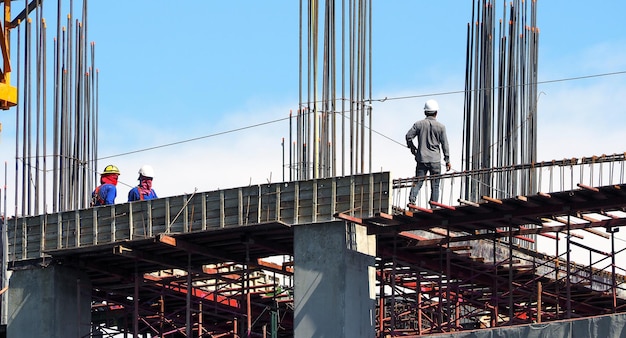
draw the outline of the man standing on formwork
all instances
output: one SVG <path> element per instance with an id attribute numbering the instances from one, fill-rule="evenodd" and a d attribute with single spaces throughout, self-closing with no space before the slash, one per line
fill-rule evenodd
<path id="1" fill-rule="evenodd" d="M 414 205 L 418 194 L 424 182 L 424 178 L 427 174 L 434 175 L 440 175 L 441 171 L 441 155 L 440 150 L 442 150 L 447 172 L 451 170 L 451 165 L 449 161 L 449 146 L 446 133 L 445 126 L 436 120 L 436 118 L 439 108 L 437 101 L 431 99 L 425 102 L 424 110 L 425 118 L 414 123 L 411 129 L 407 132 L 406 137 L 407 144 L 416 161 L 416 171 L 415 175 L 417 179 L 414 183 L 410 191 L 409 198 L 409 204 Z M 431 192 L 430 201 L 438 202 L 439 198 L 439 194 L 440 178 L 433 178 L 431 186 Z M 413 138 L 417 138 L 418 146 L 416 147 L 413 142 Z"/>

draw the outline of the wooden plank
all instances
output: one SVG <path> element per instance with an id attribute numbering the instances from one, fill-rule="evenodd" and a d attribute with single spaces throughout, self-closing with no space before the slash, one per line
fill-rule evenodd
<path id="1" fill-rule="evenodd" d="M 115 242 L 116 240 L 116 233 L 115 214 L 115 206 L 111 206 L 109 210 L 111 219 L 110 232 L 111 233 L 110 240 L 111 242 Z M 61 223 L 59 219 L 59 224 Z"/>
<path id="2" fill-rule="evenodd" d="M 238 191 L 238 205 L 237 203 L 238 209 L 238 213 L 237 211 L 238 219 L 238 224 L 242 225 L 246 225 L 245 219 L 243 215 L 244 210 L 244 206 L 243 193 L 242 188 L 239 188 Z"/>
<path id="3" fill-rule="evenodd" d="M 455 210 L 457 209 L 453 206 L 446 205 L 435 201 L 430 201 L 429 203 L 433 206 L 439 207 L 451 210 Z"/>
<path id="4" fill-rule="evenodd" d="M 152 237 L 156 234 L 153 233 L 153 224 L 152 205 L 152 200 L 148 200 L 146 204 L 147 206 L 147 212 L 148 228 L 147 235 L 148 237 Z"/>
<path id="5" fill-rule="evenodd" d="M 46 215 L 41 215 L 39 219 L 40 225 L 40 252 L 43 252 L 45 249 L 45 221 Z"/>
<path id="6" fill-rule="evenodd" d="M 170 224 L 171 219 L 170 198 L 166 198 L 165 203 L 165 218 L 166 224 L 165 222 L 166 227 L 165 229 L 165 233 L 170 233 L 171 222 Z"/>
<path id="7" fill-rule="evenodd" d="M 129 212 L 128 216 L 129 228 L 129 238 L 131 241 L 134 237 L 134 228 L 133 207 L 133 203 L 129 203 Z"/>
<path id="8" fill-rule="evenodd" d="M 262 209 L 261 211 L 262 206 L 261 195 L 259 186 L 257 186 L 256 203 L 256 208 L 257 214 L 256 212 L 255 222 L 253 222 L 257 224 L 261 222 L 261 215 Z M 251 196 L 251 199 L 253 199 L 253 196 Z"/>
<path id="9" fill-rule="evenodd" d="M 433 213 L 433 210 L 431 209 L 420 207 L 416 205 L 410 203 L 406 205 L 411 209 L 427 213 Z"/>
<path id="10" fill-rule="evenodd" d="M 22 218 L 22 246 L 22 259 L 28 259 L 28 223 L 26 222 L 26 218 Z"/>
<path id="11" fill-rule="evenodd" d="M 330 214 L 333 215 L 337 212 L 337 180 L 336 178 L 332 178 L 331 185 L 331 207 Z"/>
<path id="12" fill-rule="evenodd" d="M 62 222 L 63 220 L 62 213 L 59 212 L 57 217 L 57 245 L 56 249 L 60 249 L 63 248 L 62 234 L 63 232 L 62 225 L 63 227 Z M 111 240 L 114 241 L 114 239 Z"/>
<path id="13" fill-rule="evenodd" d="M 225 193 L 224 191 L 220 191 L 220 228 L 223 228 L 225 225 Z"/>
<path id="14" fill-rule="evenodd" d="M 80 219 L 80 215 L 78 210 L 77 210 L 75 211 L 74 212 L 74 219 L 75 229 L 76 231 L 74 232 L 75 236 L 75 246 L 80 248 L 81 244 L 81 232 Z M 70 234 L 67 235 L 70 236 Z"/>
<path id="15" fill-rule="evenodd" d="M 578 182 L 577 186 L 583 189 L 595 192 L 599 192 L 599 189 L 595 187 L 593 187 L 579 183 Z"/>
<path id="16" fill-rule="evenodd" d="M 335 216 L 338 218 L 347 221 L 359 224 L 362 224 L 362 219 L 347 214 L 341 213 L 339 213 Z"/>
<path id="17" fill-rule="evenodd" d="M 476 207 L 480 207 L 481 206 L 477 203 L 462 199 L 459 199 L 458 202 L 465 205 Z"/>
<path id="18" fill-rule="evenodd" d="M 298 224 L 300 220 L 299 218 L 300 210 L 300 191 L 299 187 L 300 183 L 301 182 L 297 181 L 294 184 L 294 209 L 293 213 L 294 215 L 293 222 L 294 224 Z"/>
<path id="19" fill-rule="evenodd" d="M 502 200 L 490 197 L 491 196 L 483 195 L 481 198 L 486 201 L 498 204 L 503 204 Z"/>
<path id="20" fill-rule="evenodd" d="M 207 228 L 207 194 L 202 192 L 201 197 L 201 218 L 202 216 L 201 223 L 201 230 L 206 230 Z"/>
<path id="21" fill-rule="evenodd" d="M 97 246 L 98 242 L 98 238 L 99 230 L 98 223 L 99 225 L 98 218 L 98 208 L 93 208 L 91 209 L 92 213 L 92 244 Z"/>

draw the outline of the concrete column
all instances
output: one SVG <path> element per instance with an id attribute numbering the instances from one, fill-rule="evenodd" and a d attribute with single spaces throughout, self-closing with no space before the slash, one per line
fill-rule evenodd
<path id="1" fill-rule="evenodd" d="M 294 229 L 294 262 L 295 266 L 294 287 L 294 303 L 295 307 L 294 320 L 295 337 L 375 337 L 374 313 L 375 309 L 375 257 L 376 245 L 375 236 L 368 235 L 364 226 L 349 223 L 342 221 L 303 225 L 297 225 Z"/>
<path id="2" fill-rule="evenodd" d="M 44 337 L 55 338 L 84 337 L 90 334 L 91 284 L 87 276 L 80 272 L 63 266 L 51 265 L 46 267 L 33 266 L 29 269 L 14 270 L 9 281 L 8 299 L 10 312 L 8 318 L 7 337 Z"/>

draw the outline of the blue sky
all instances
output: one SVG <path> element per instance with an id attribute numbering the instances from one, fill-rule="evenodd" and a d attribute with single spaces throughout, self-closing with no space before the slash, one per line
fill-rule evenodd
<path id="1" fill-rule="evenodd" d="M 284 118 L 298 107 L 298 43 L 299 1 L 187 1 L 183 2 L 134 0 L 122 2 L 94 1 L 89 2 L 88 36 L 96 45 L 96 65 L 99 70 L 100 156 L 99 171 L 108 163 L 118 164 L 122 173 L 117 202 L 125 202 L 127 193 L 136 182 L 136 172 L 143 163 L 152 164 L 156 172 L 154 187 L 161 196 L 219 189 L 283 180 L 281 139 L 288 136 L 288 122 L 283 121 L 212 137 L 207 136 Z M 394 177 L 410 177 L 415 163 L 404 145 L 404 135 L 414 121 L 422 118 L 421 106 L 430 95 L 463 90 L 465 66 L 466 28 L 471 18 L 471 1 L 447 0 L 429 1 L 398 0 L 394 1 L 373 1 L 373 98 L 416 96 L 412 99 L 374 102 L 373 129 L 389 138 L 374 136 L 374 170 L 390 170 Z M 626 74 L 539 84 L 539 160 L 546 160 L 625 152 L 626 144 L 623 129 L 626 124 Z M 538 23 L 540 30 L 539 81 L 550 81 L 626 71 L 626 20 L 626 1 L 610 0 L 594 3 L 578 1 L 540 0 Z M 436 96 L 442 109 L 439 118 L 448 128 L 453 168 L 461 169 L 461 132 L 463 94 Z M 14 110 L 0 113 L 2 125 L 0 160 L 15 163 Z M 200 140 L 127 155 L 117 155 L 195 138 Z M 55 19 L 55 5 L 46 2 L 46 16 L 49 22 Z M 48 35 L 51 40 L 55 30 L 51 28 Z M 13 196 L 9 185 L 8 196 Z"/>

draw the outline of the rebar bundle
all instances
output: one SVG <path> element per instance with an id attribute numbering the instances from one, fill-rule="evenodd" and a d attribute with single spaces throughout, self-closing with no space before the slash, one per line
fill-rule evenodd
<path id="1" fill-rule="evenodd" d="M 299 180 L 369 172 L 371 171 L 371 81 L 371 0 L 345 0 L 339 1 L 301 0 L 300 7 L 300 86 L 299 108 L 296 115 L 295 140 L 291 139 L 294 126 L 290 122 L 290 134 L 289 179 Z"/>
<path id="2" fill-rule="evenodd" d="M 467 41 L 464 114 L 463 156 L 464 170 L 474 170 L 492 167 L 504 167 L 524 163 L 532 163 L 536 162 L 537 146 L 537 93 L 538 47 L 539 30 L 537 26 L 537 7 L 536 0 L 503 2 L 502 17 L 496 26 L 496 1 L 477 0 L 473 2 L 472 17 L 472 24 L 468 24 Z M 503 198 L 536 192 L 537 183 L 532 170 L 523 176 L 504 174 L 486 174 L 468 177 L 465 182 L 466 200 L 476 200 L 484 195 L 495 196 Z M 497 34 L 498 40 L 493 39 Z"/>
<path id="3" fill-rule="evenodd" d="M 87 44 L 87 0 L 82 0 L 80 19 L 74 19 L 74 3 L 70 0 L 65 26 L 62 17 L 64 7 L 62 1 L 57 0 L 56 35 L 53 40 L 54 58 L 51 63 L 48 57 L 47 28 L 42 1 L 26 2 L 24 10 L 10 24 L 17 29 L 17 84 L 19 96 L 16 112 L 16 132 L 15 215 L 29 215 L 83 208 L 89 206 L 89 196 L 96 180 L 97 134 L 97 72 L 95 68 L 95 44 Z M 47 98 L 53 92 L 53 100 L 51 108 Z M 48 81 L 51 66 L 53 81 Z"/>

